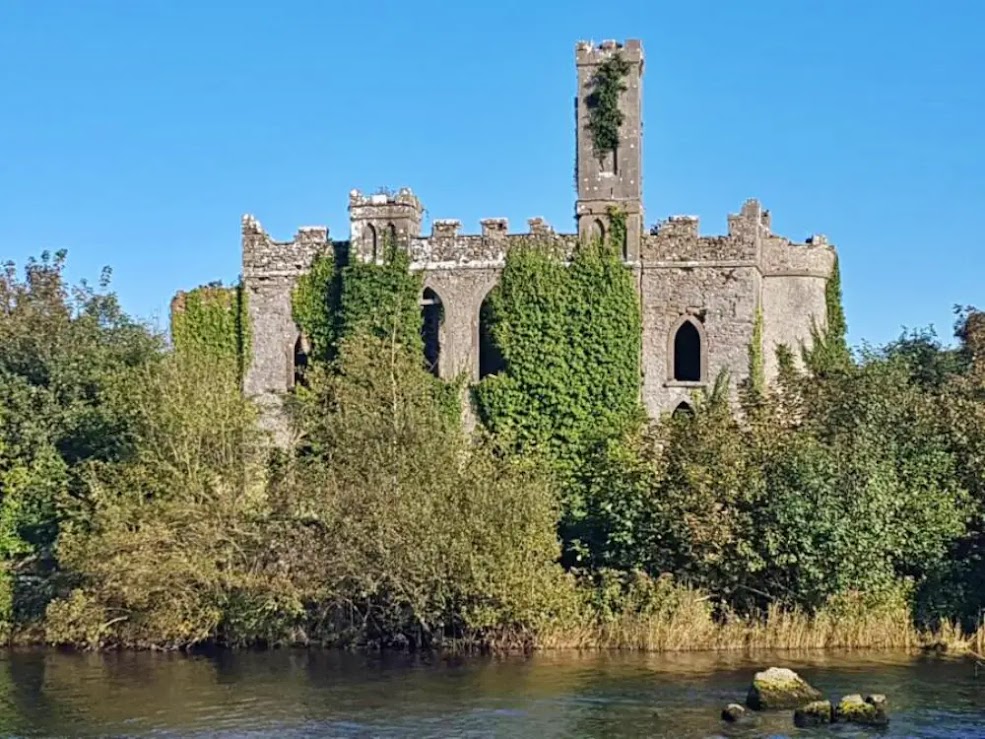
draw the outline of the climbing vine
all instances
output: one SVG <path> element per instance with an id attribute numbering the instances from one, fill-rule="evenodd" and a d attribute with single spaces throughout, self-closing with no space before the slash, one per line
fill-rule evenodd
<path id="1" fill-rule="evenodd" d="M 246 293 L 240 283 L 231 287 L 224 287 L 219 284 L 211 284 L 178 295 L 171 310 L 171 338 L 176 351 L 187 352 L 224 359 L 235 363 L 238 374 L 241 378 L 245 370 L 245 359 L 250 353 L 251 334 L 248 315 Z"/>
<path id="2" fill-rule="evenodd" d="M 425 373 L 422 332 L 423 321 L 419 299 L 423 287 L 421 275 L 410 272 L 409 255 L 392 244 L 384 243 L 384 259 L 381 264 L 357 262 L 342 264 L 327 253 L 316 260 L 307 274 L 298 281 L 292 296 L 293 317 L 302 333 L 309 339 L 311 348 L 310 359 L 317 364 L 337 371 L 347 338 L 369 337 L 382 340 L 421 359 L 421 371 Z M 461 381 L 446 383 L 428 375 L 437 405 L 446 418 L 459 420 L 461 413 L 460 401 Z"/>
<path id="3" fill-rule="evenodd" d="M 311 360 L 329 361 L 333 353 L 336 335 L 335 315 L 337 311 L 336 268 L 334 257 L 330 251 L 317 257 L 308 272 L 299 279 L 292 294 L 292 306 L 294 319 L 300 330 L 309 340 L 311 349 Z"/>
<path id="4" fill-rule="evenodd" d="M 336 331 L 339 340 L 360 334 L 366 334 L 389 340 L 423 355 L 423 345 L 421 336 L 422 320 L 419 297 L 423 288 L 421 275 L 409 271 L 409 256 L 405 251 L 389 248 L 383 264 L 356 262 L 344 267 L 340 274 Z"/>
<path id="5" fill-rule="evenodd" d="M 639 300 L 631 274 L 622 263 L 620 235 L 625 229 L 621 215 L 615 212 L 608 241 L 596 240 L 577 246 L 569 266 L 549 245 L 533 242 L 512 248 L 507 257 L 501 282 L 490 299 L 491 333 L 505 360 L 505 370 L 483 380 L 475 390 L 480 418 L 494 434 L 521 450 L 542 450 L 557 462 L 560 472 L 571 475 L 587 447 L 609 435 L 618 435 L 640 416 L 640 378 L 641 322 Z"/>
<path id="6" fill-rule="evenodd" d="M 614 55 L 599 65 L 592 81 L 593 91 L 587 98 L 589 117 L 587 126 L 592 136 L 594 152 L 600 161 L 609 153 L 614 151 L 619 141 L 620 128 L 624 120 L 624 115 L 619 106 L 620 95 L 627 89 L 624 80 L 630 69 L 630 64 L 618 54 Z"/>
<path id="7" fill-rule="evenodd" d="M 749 381 L 751 390 L 755 396 L 760 397 L 764 394 L 766 385 L 763 343 L 763 314 L 761 306 L 757 306 L 754 319 L 752 335 L 748 349 L 749 359 Z"/>
<path id="8" fill-rule="evenodd" d="M 814 374 L 824 374 L 845 370 L 851 363 L 851 354 L 847 342 L 847 324 L 842 303 L 842 293 L 839 262 L 836 256 L 831 274 L 826 283 L 825 296 L 826 321 L 823 330 L 815 325 L 812 330 L 812 346 L 803 352 L 805 364 Z"/>

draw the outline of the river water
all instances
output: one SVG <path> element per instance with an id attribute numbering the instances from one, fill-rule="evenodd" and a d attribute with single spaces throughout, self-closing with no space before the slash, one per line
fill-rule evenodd
<path id="1" fill-rule="evenodd" d="M 147 653 L 77 654 L 48 651 L 17 651 L 0 654 L 0 736 L 300 737 L 660 737 L 774 737 L 784 736 L 985 738 L 985 672 L 976 678 L 973 660 L 888 653 L 814 653 L 743 656 L 714 654 L 548 653 L 525 658 L 432 658 L 364 656 L 323 651 L 278 650 L 188 657 Z M 832 698 L 851 692 L 882 692 L 889 697 L 893 721 L 885 731 L 844 728 L 807 731 L 793 729 L 790 711 L 760 716 L 753 727 L 732 728 L 719 721 L 720 707 L 731 701 L 741 702 L 754 670 L 771 665 L 792 667 Z"/>

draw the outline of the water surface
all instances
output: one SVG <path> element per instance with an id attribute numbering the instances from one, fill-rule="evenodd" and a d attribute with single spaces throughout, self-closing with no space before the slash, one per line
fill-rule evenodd
<path id="1" fill-rule="evenodd" d="M 302 737 L 712 737 L 755 737 L 784 736 L 985 738 L 985 673 L 976 678 L 973 661 L 892 653 L 771 655 L 684 654 L 672 655 L 547 653 L 530 657 L 453 659 L 398 656 L 364 656 L 321 651 L 279 650 L 188 657 L 147 653 L 76 654 L 47 651 L 15 651 L 0 655 L 0 736 Z M 742 699 L 754 670 L 771 665 L 791 666 L 832 698 L 851 692 L 882 692 L 889 696 L 893 721 L 887 730 L 866 730 L 844 727 L 807 731 L 793 728 L 790 712 L 763 715 L 754 727 L 735 729 L 719 721 L 721 706 Z"/>

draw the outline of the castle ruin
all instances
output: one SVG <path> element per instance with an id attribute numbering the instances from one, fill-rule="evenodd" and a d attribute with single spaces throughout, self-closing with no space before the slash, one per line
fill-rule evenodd
<path id="1" fill-rule="evenodd" d="M 581 238 L 606 236 L 612 206 L 625 214 L 626 234 L 622 257 L 636 279 L 642 310 L 642 401 L 653 417 L 688 404 L 692 391 L 709 385 L 723 368 L 729 370 L 734 388 L 747 376 L 755 323 L 760 315 L 766 380 L 776 376 L 775 346 L 783 344 L 795 349 L 810 340 L 813 322 L 823 326 L 826 311 L 825 286 L 834 266 L 835 252 L 822 235 L 797 244 L 772 232 L 769 212 L 750 199 L 729 217 L 726 235 L 702 236 L 695 216 L 671 216 L 648 231 L 643 228 L 641 103 L 644 54 L 640 41 L 577 43 L 575 53 L 577 70 L 576 125 L 577 200 L 575 206 L 576 233 L 559 234 L 540 218 L 529 219 L 527 234 L 511 234 L 504 218 L 483 219 L 480 234 L 462 234 L 459 220 L 433 220 L 430 236 L 421 234 L 423 205 L 408 188 L 393 194 L 364 195 L 354 190 L 349 195 L 350 232 L 348 241 L 333 244 L 325 227 L 302 227 L 291 242 L 274 242 L 253 216 L 244 216 L 242 227 L 243 280 L 253 335 L 252 356 L 247 358 L 243 390 L 268 410 L 267 423 L 277 432 L 275 408 L 294 382 L 296 358 L 304 342 L 292 317 L 291 289 L 319 253 L 343 245 L 352 260 L 382 260 L 382 245 L 391 241 L 409 252 L 412 270 L 423 272 L 422 310 L 425 318 L 427 357 L 441 378 L 452 378 L 464 373 L 476 381 L 497 368 L 496 348 L 486 345 L 480 313 L 485 299 L 497 283 L 512 243 L 534 236 L 554 240 L 570 251 Z M 622 116 L 617 143 L 605 157 L 598 157 L 588 128 L 593 86 L 599 66 L 616 55 L 629 65 L 617 103 Z"/>

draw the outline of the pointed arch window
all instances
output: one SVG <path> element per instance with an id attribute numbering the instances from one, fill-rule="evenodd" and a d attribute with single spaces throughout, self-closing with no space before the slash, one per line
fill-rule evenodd
<path id="1" fill-rule="evenodd" d="M 674 333 L 672 341 L 672 380 L 680 382 L 701 382 L 703 378 L 704 352 L 701 329 L 693 319 L 687 318 L 681 322 Z"/>
<path id="2" fill-rule="evenodd" d="M 372 262 L 376 262 L 378 257 L 378 236 L 376 227 L 372 224 L 366 224 L 366 234 L 365 239 L 369 248 L 368 249 L 368 254 Z"/>
<path id="3" fill-rule="evenodd" d="M 492 332 L 494 318 L 489 294 L 480 305 L 479 320 L 479 379 L 501 372 L 505 369 L 505 361 L 500 349 L 495 340 Z"/>
<path id="4" fill-rule="evenodd" d="M 691 405 L 685 401 L 681 401 L 676 407 L 673 413 L 673 417 L 689 417 L 694 415 L 694 411 Z"/>

